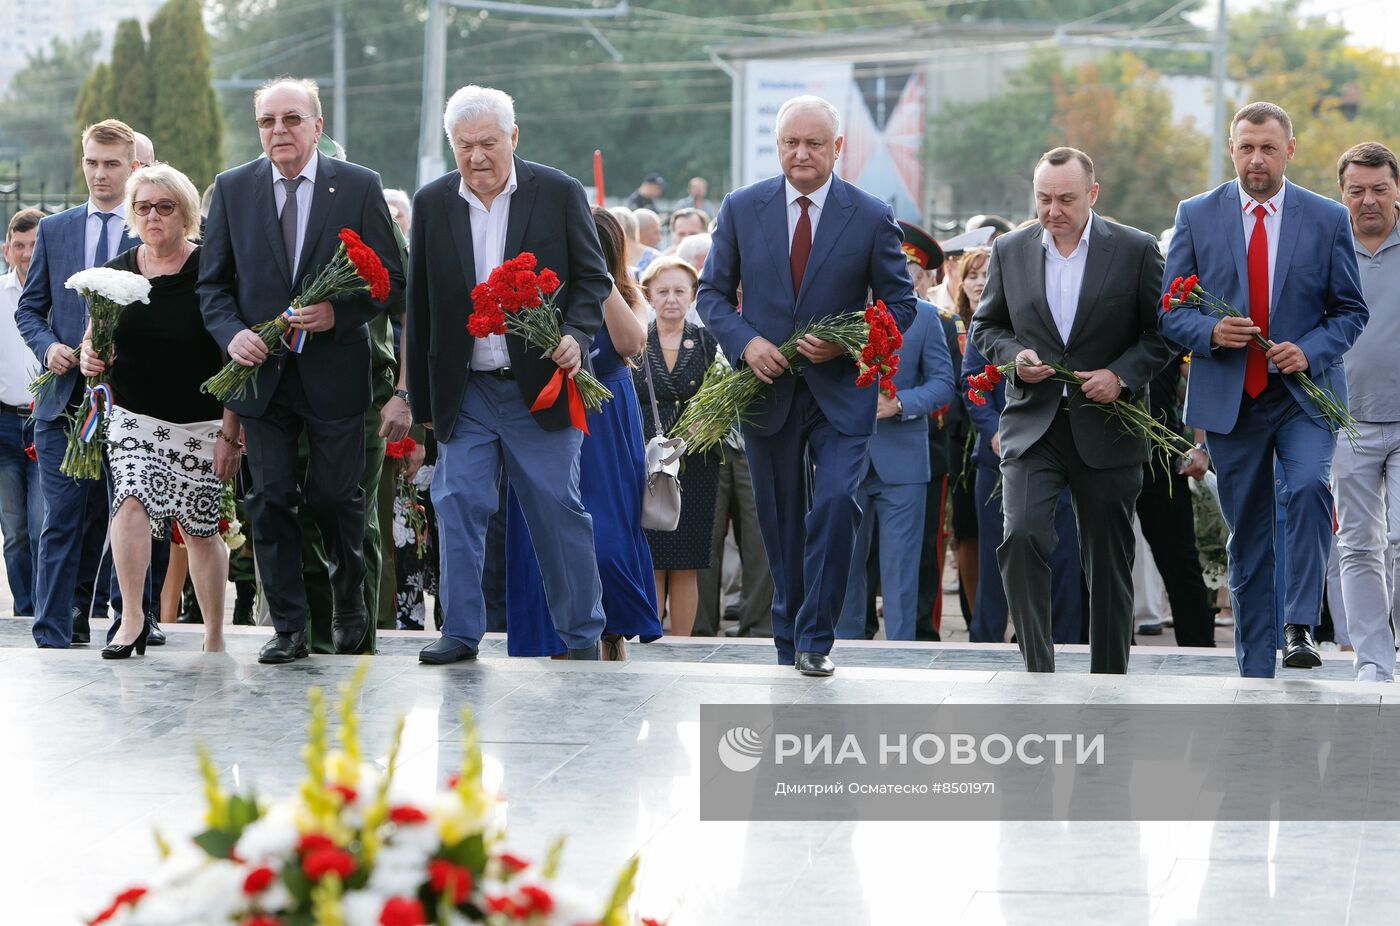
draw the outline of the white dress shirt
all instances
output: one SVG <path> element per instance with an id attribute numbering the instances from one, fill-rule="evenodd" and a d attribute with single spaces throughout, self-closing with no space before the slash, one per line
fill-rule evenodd
<path id="1" fill-rule="evenodd" d="M 29 383 L 39 374 L 39 364 L 18 330 L 15 320 L 15 314 L 23 287 L 15 270 L 0 276 L 0 402 L 17 407 L 29 405 L 32 399 L 28 391 Z"/>
<path id="2" fill-rule="evenodd" d="M 1258 220 L 1254 214 L 1255 207 L 1262 204 L 1266 209 L 1266 214 L 1263 219 L 1268 249 L 1268 278 L 1271 295 L 1275 278 L 1275 270 L 1285 194 L 1288 184 L 1285 182 L 1273 197 L 1262 203 L 1254 199 L 1240 183 L 1239 190 L 1243 231 L 1247 258 L 1249 242 Z M 1270 314 L 1273 308 L 1271 303 Z"/>
<path id="3" fill-rule="evenodd" d="M 1076 315 L 1084 276 L 1094 215 L 1092 210 L 1074 251 L 1067 258 L 1061 255 L 1048 229 L 1042 232 L 1042 244 L 1045 254 L 1045 284 L 1047 301 L 1062 342 L 1067 345 Z"/>
<path id="4" fill-rule="evenodd" d="M 802 213 L 802 207 L 796 202 L 799 197 L 806 195 L 810 201 L 808 213 L 813 243 L 815 239 L 817 227 L 833 178 L 829 176 L 826 182 L 815 191 L 809 194 L 804 194 L 797 190 L 789 181 L 785 180 L 788 226 L 788 240 L 790 252 L 798 222 Z"/>
<path id="5" fill-rule="evenodd" d="M 297 279 L 298 266 L 308 225 L 309 215 L 316 179 L 319 155 L 313 148 L 312 156 L 297 176 L 305 179 L 297 187 L 297 227 L 295 243 L 296 255 L 292 262 L 291 270 L 293 281 Z M 274 202 L 279 218 L 286 202 L 286 187 L 282 180 L 286 179 L 275 165 L 272 172 L 273 182 Z"/>
<path id="6" fill-rule="evenodd" d="M 101 211 L 90 199 L 87 204 L 87 220 L 84 245 L 84 268 L 91 268 L 95 261 L 100 231 L 103 226 L 103 221 L 98 215 Z M 123 201 L 109 213 L 120 217 L 116 220 L 108 220 L 105 225 L 108 238 L 108 260 L 118 256 L 125 228 L 126 207 Z"/>
<path id="7" fill-rule="evenodd" d="M 459 194 L 469 205 L 476 279 L 478 283 L 487 281 L 491 272 L 503 263 L 511 198 L 518 185 L 514 165 L 505 188 L 493 199 L 489 210 L 462 179 L 459 186 Z M 509 367 L 511 363 L 504 334 L 475 339 L 471 364 L 472 370 L 487 371 Z"/>

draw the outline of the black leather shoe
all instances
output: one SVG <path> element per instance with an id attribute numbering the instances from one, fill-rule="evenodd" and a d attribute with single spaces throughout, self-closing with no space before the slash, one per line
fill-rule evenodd
<path id="1" fill-rule="evenodd" d="M 476 659 L 478 652 L 476 648 L 444 636 L 420 650 L 420 663 L 432 665 L 443 665 Z"/>
<path id="2" fill-rule="evenodd" d="M 1312 637 L 1311 628 L 1305 625 L 1284 624 L 1284 666 L 1292 668 L 1313 668 L 1320 667 L 1322 663 L 1321 657 Z"/>
<path id="3" fill-rule="evenodd" d="M 166 644 L 167 640 L 166 636 L 161 628 L 157 619 L 152 615 L 147 615 L 146 621 L 148 633 L 147 645 L 152 646 L 161 646 Z"/>
<path id="4" fill-rule="evenodd" d="M 130 658 L 134 649 L 136 654 L 144 656 L 146 648 L 149 642 L 151 627 L 150 623 L 145 623 L 136 640 L 131 644 L 124 645 L 115 643 L 110 643 L 101 650 L 101 658 L 108 660 L 117 660 Z"/>
<path id="5" fill-rule="evenodd" d="M 1145 636 L 1158 636 L 1163 634 L 1163 625 L 1160 621 L 1141 624 L 1137 629 L 1137 634 Z"/>
<path id="6" fill-rule="evenodd" d="M 359 654 L 363 648 L 368 628 L 368 619 L 364 610 L 335 613 L 332 618 L 332 641 L 336 654 Z"/>
<path id="7" fill-rule="evenodd" d="M 292 632 L 279 632 L 260 649 L 259 662 L 265 664 L 282 664 L 291 663 L 296 659 L 307 658 L 308 654 L 304 631 Z"/>
<path id="8" fill-rule="evenodd" d="M 836 667 L 826 654 L 798 652 L 796 656 L 795 663 L 797 670 L 802 674 L 807 676 L 826 677 L 833 675 Z"/>
<path id="9" fill-rule="evenodd" d="M 72 611 L 72 625 L 71 644 L 77 645 L 90 643 L 90 625 L 86 613 L 80 608 L 74 607 Z"/>

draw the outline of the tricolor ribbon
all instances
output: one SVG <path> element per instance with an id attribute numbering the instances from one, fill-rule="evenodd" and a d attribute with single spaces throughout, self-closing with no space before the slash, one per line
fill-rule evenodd
<path id="1" fill-rule="evenodd" d="M 290 352 L 297 354 L 302 352 L 309 333 L 304 329 L 291 326 L 290 322 L 296 317 L 296 308 L 290 306 L 283 312 L 283 317 L 288 320 L 289 325 L 280 338 Z"/>
<path id="2" fill-rule="evenodd" d="M 95 437 L 101 418 L 101 407 L 103 400 L 109 408 L 113 403 L 112 393 L 109 385 L 102 383 L 85 389 L 85 397 L 89 406 L 88 412 L 79 432 L 80 440 L 85 443 L 90 442 Z"/>
<path id="3" fill-rule="evenodd" d="M 540 411 L 551 407 L 557 399 L 562 388 L 566 389 L 571 425 L 585 434 L 589 433 L 586 421 L 586 415 L 582 399 L 574 380 L 566 375 L 562 368 L 557 368 L 552 376 L 538 395 L 530 410 L 532 412 Z"/>

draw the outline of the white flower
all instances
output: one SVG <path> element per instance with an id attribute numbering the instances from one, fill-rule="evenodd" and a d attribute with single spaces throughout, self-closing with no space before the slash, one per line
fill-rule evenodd
<path id="1" fill-rule="evenodd" d="M 412 480 L 413 485 L 422 490 L 430 490 L 435 468 L 435 464 L 423 464 L 415 474 Z"/>
<path id="2" fill-rule="evenodd" d="M 136 302 L 149 303 L 150 281 L 139 274 L 103 267 L 94 267 L 77 273 L 69 277 L 65 284 L 66 288 L 80 292 L 87 298 L 98 297 L 103 298 L 119 306 L 125 306 Z"/>
<path id="3" fill-rule="evenodd" d="M 279 860 L 290 855 L 298 843 L 300 835 L 293 821 L 290 807 L 285 804 L 277 804 L 265 815 L 247 826 L 243 831 L 236 846 L 236 856 L 256 865 L 270 859 Z"/>
<path id="4" fill-rule="evenodd" d="M 386 900 L 391 894 L 382 894 L 375 890 L 347 891 L 341 901 L 346 926 L 379 926 L 381 913 Z"/>

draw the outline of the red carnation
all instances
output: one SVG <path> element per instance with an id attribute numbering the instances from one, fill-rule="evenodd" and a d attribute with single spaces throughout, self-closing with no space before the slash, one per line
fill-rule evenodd
<path id="1" fill-rule="evenodd" d="M 968 381 L 971 388 L 979 392 L 986 392 L 991 390 L 991 386 L 984 374 L 974 374 L 968 377 Z"/>
<path id="2" fill-rule="evenodd" d="M 346 249 L 346 253 L 356 272 L 368 285 L 372 300 L 383 302 L 389 295 L 389 279 L 388 274 L 377 254 L 367 246 L 356 232 L 348 227 L 339 232 L 339 237 Z"/>
<path id="3" fill-rule="evenodd" d="M 997 366 L 990 364 L 984 365 L 984 374 L 990 383 L 994 386 L 1002 380 L 1002 374 L 1000 370 Z"/>
<path id="4" fill-rule="evenodd" d="M 543 888 L 535 885 L 523 885 L 519 891 L 520 900 L 518 902 L 526 915 L 547 915 L 554 910 L 554 902 L 551 895 Z"/>
<path id="5" fill-rule="evenodd" d="M 354 872 L 356 865 L 354 857 L 344 850 L 336 848 L 318 848 L 307 853 L 303 858 L 302 865 L 304 873 L 312 882 L 317 882 L 333 872 L 343 881 Z"/>
<path id="6" fill-rule="evenodd" d="M 264 915 L 261 915 L 248 918 L 239 922 L 239 926 L 282 926 L 282 921 L 273 917 Z"/>
<path id="7" fill-rule="evenodd" d="M 27 458 L 32 461 L 37 460 L 37 455 L 35 445 L 32 443 L 25 448 L 24 452 Z"/>
<path id="8" fill-rule="evenodd" d="M 1164 312 L 1169 312 L 1172 307 L 1172 297 L 1170 293 L 1164 293 L 1161 300 L 1161 307 Z"/>
<path id="9" fill-rule="evenodd" d="M 1184 300 L 1192 293 L 1199 283 L 1199 275 L 1192 274 L 1191 276 L 1187 277 L 1183 284 L 1180 294 L 1180 298 Z"/>
<path id="10" fill-rule="evenodd" d="M 251 871 L 244 880 L 243 893 L 250 895 L 257 895 L 266 889 L 276 877 L 276 873 L 269 867 L 260 867 Z"/>
<path id="11" fill-rule="evenodd" d="M 539 273 L 537 283 L 542 293 L 549 295 L 556 291 L 560 286 L 560 281 L 557 275 L 553 270 L 546 268 Z"/>
<path id="12" fill-rule="evenodd" d="M 968 390 L 966 394 L 967 400 L 972 404 L 976 406 L 981 406 L 986 404 L 987 400 L 977 389 L 973 388 Z"/>
<path id="13" fill-rule="evenodd" d="M 498 858 L 503 867 L 512 873 L 517 873 L 529 867 L 531 863 L 527 860 L 511 853 L 502 853 Z"/>
<path id="14" fill-rule="evenodd" d="M 1176 296 L 1183 283 L 1183 277 L 1177 277 L 1171 282 L 1168 292 L 1171 296 Z"/>
<path id="15" fill-rule="evenodd" d="M 336 848 L 334 843 L 327 835 L 316 833 L 302 835 L 297 846 L 298 853 L 305 854 L 319 849 Z"/>
<path id="16" fill-rule="evenodd" d="M 123 906 L 133 905 L 149 891 L 143 887 L 132 887 L 118 894 L 105 909 L 92 919 L 88 921 L 88 926 L 96 926 L 113 918 Z"/>
<path id="17" fill-rule="evenodd" d="M 341 797 L 343 804 L 352 804 L 358 796 L 356 790 L 347 786 L 340 784 L 332 784 L 329 789 Z"/>
<path id="18" fill-rule="evenodd" d="M 446 894 L 450 885 L 452 902 L 456 905 L 462 904 L 470 894 L 473 882 L 471 870 L 442 859 L 434 859 L 428 863 L 430 886 L 433 892 L 440 895 Z"/>
<path id="19" fill-rule="evenodd" d="M 400 897 L 394 897 L 387 900 L 382 908 L 378 922 L 382 926 L 425 926 L 428 922 L 426 913 L 420 901 L 416 898 Z"/>
<path id="20" fill-rule="evenodd" d="M 399 825 L 407 825 L 420 824 L 428 821 L 428 816 L 422 811 L 415 807 L 408 805 L 400 805 L 390 809 L 389 814 L 390 821 Z"/>

